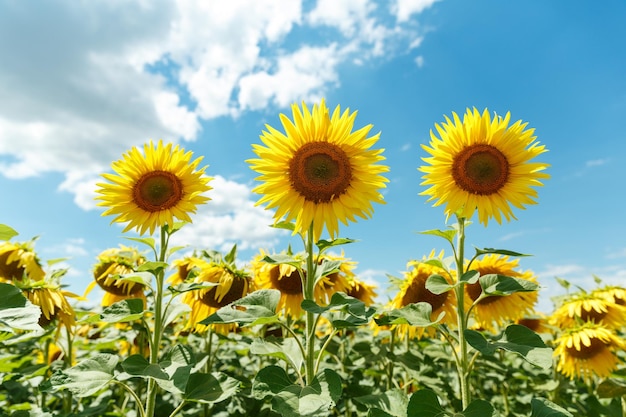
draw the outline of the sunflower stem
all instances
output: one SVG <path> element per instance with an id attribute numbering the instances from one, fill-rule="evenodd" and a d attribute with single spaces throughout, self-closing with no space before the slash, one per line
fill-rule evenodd
<path id="1" fill-rule="evenodd" d="M 306 311 L 306 326 L 305 343 L 306 347 L 305 364 L 305 385 L 310 385 L 315 377 L 315 330 L 316 318 L 314 313 Z M 304 281 L 304 299 L 310 300 L 314 300 L 315 276 L 315 267 L 313 259 L 313 247 L 314 243 L 313 223 L 311 223 L 306 238 L 306 250 L 307 254 L 306 263 L 306 273 Z"/>
<path id="2" fill-rule="evenodd" d="M 162 333 L 163 314 L 162 309 L 163 299 L 164 271 L 162 268 L 156 271 L 155 276 L 156 284 L 154 290 L 154 323 L 153 338 L 150 345 L 150 364 L 158 364 L 159 347 L 161 343 Z M 154 378 L 148 379 L 148 387 L 145 416 L 150 417 L 154 416 L 156 401 L 156 395 L 158 387 Z M 161 240 L 160 238 L 160 250 L 158 262 L 165 262 L 167 250 L 167 225 L 160 227 Z"/>
<path id="3" fill-rule="evenodd" d="M 459 374 L 461 393 L 462 406 L 465 410 L 471 401 L 469 388 L 468 349 L 466 338 L 464 333 L 467 327 L 467 321 L 464 303 L 464 284 L 462 283 L 454 287 L 457 300 L 458 339 L 460 352 L 458 357 L 457 366 Z M 458 228 L 456 254 L 456 260 L 457 277 L 461 277 L 464 272 L 464 254 L 465 232 L 465 218 L 457 216 Z"/>

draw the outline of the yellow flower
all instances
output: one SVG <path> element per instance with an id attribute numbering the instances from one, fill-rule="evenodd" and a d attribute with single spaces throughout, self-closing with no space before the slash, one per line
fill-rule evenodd
<path id="1" fill-rule="evenodd" d="M 304 103 L 301 110 L 296 104 L 292 105 L 293 121 L 282 113 L 280 117 L 285 133 L 280 132 L 268 125 L 260 137 L 265 146 L 254 144 L 253 150 L 259 158 L 247 160 L 251 168 L 261 174 L 256 179 L 263 182 L 252 190 L 263 195 L 256 205 L 266 203 L 268 209 L 276 209 L 275 220 L 295 221 L 295 233 L 307 233 L 312 223 L 315 242 L 319 239 L 325 226 L 332 239 L 338 235 L 339 221 L 346 225 L 348 221 L 356 221 L 355 217 L 368 218 L 373 214 L 372 202 L 384 203 L 382 194 L 378 191 L 389 181 L 380 174 L 388 171 L 388 167 L 377 163 L 383 160 L 382 149 L 370 149 L 379 139 L 380 133 L 367 138 L 372 125 L 366 126 L 356 131 L 352 131 L 357 112 L 350 113 L 348 108 L 342 114 L 338 105 L 331 117 L 323 99 L 320 104 L 314 105 L 311 113 Z"/>
<path id="2" fill-rule="evenodd" d="M 67 297 L 79 298 L 74 294 L 61 290 L 59 286 L 53 283 L 44 281 L 41 281 L 26 288 L 22 288 L 23 295 L 27 298 L 34 304 L 40 307 L 41 313 L 39 320 L 39 325 L 46 328 L 56 320 L 61 324 L 72 331 L 75 324 L 75 313 L 68 301 Z"/>
<path id="3" fill-rule="evenodd" d="M 352 277 L 349 281 L 349 287 L 346 293 L 350 296 L 362 301 L 365 305 L 369 306 L 373 305 L 377 296 L 376 290 L 377 286 L 374 284 L 367 283 L 358 279 L 357 277 Z"/>
<path id="4" fill-rule="evenodd" d="M 457 305 L 455 293 L 451 290 L 441 294 L 435 294 L 426 288 L 426 282 L 429 277 L 434 274 L 438 274 L 444 276 L 448 283 L 452 284 L 453 280 L 445 270 L 437 266 L 424 262 L 428 259 L 437 259 L 441 261 L 443 258 L 443 251 L 436 257 L 434 249 L 428 257 L 421 261 L 409 261 L 406 267 L 410 269 L 404 273 L 404 277 L 400 284 L 400 290 L 390 302 L 389 307 L 394 309 L 398 309 L 413 303 L 426 302 L 432 306 L 431 320 L 436 320 L 442 312 L 446 312 L 440 323 L 455 327 L 457 319 L 456 306 Z M 421 337 L 426 329 L 423 327 L 415 327 L 407 325 L 398 325 L 398 332 L 401 336 L 408 332 L 410 337 Z M 429 328 L 428 333 L 433 334 L 432 328 Z"/>
<path id="5" fill-rule="evenodd" d="M 565 331 L 555 342 L 554 356 L 557 360 L 557 371 L 572 379 L 581 378 L 589 382 L 594 375 L 602 378 L 610 375 L 616 368 L 619 361 L 616 351 L 626 349 L 626 344 L 610 330 L 597 323 L 588 322 L 583 325 Z"/>
<path id="6" fill-rule="evenodd" d="M 610 329 L 620 329 L 626 322 L 626 307 L 615 303 L 604 295 L 597 293 L 587 293 L 582 291 L 566 298 L 563 302 L 553 313 L 550 322 L 555 325 L 561 328 L 565 328 L 570 327 L 580 322 L 592 322 L 601 324 Z"/>
<path id="7" fill-rule="evenodd" d="M 45 273 L 37 256 L 34 251 L 32 242 L 16 243 L 6 241 L 0 243 L 0 281 L 25 280 L 40 281 L 44 279 Z"/>
<path id="8" fill-rule="evenodd" d="M 124 232 L 134 228 L 142 235 L 148 230 L 153 235 L 155 228 L 167 224 L 171 226 L 174 222 L 174 218 L 191 223 L 190 213 L 195 213 L 197 205 L 205 203 L 210 199 L 201 194 L 211 189 L 208 182 L 212 179 L 203 175 L 206 167 L 196 169 L 203 158 L 198 158 L 191 162 L 192 152 L 186 152 L 177 145 L 172 148 L 172 143 L 164 146 L 161 139 L 155 147 L 152 141 L 144 146 L 144 155 L 135 146 L 120 159 L 111 165 L 116 174 L 105 173 L 101 175 L 110 183 L 97 183 L 99 189 L 95 191 L 100 194 L 96 199 L 102 201 L 97 204 L 109 208 L 101 215 L 116 215 L 112 222 L 127 223 Z"/>
<path id="9" fill-rule="evenodd" d="M 592 295 L 598 295 L 606 298 L 608 301 L 621 306 L 626 306 L 626 291 L 623 287 L 617 286 L 605 286 L 592 291 Z"/>
<path id="10" fill-rule="evenodd" d="M 519 292 L 504 296 L 491 296 L 481 299 L 472 311 L 477 327 L 488 330 L 495 330 L 494 323 L 499 326 L 510 321 L 515 321 L 527 315 L 532 313 L 538 298 L 538 291 Z M 480 275 L 497 274 L 529 281 L 537 284 L 537 278 L 529 271 L 517 271 L 519 259 L 511 259 L 507 256 L 488 254 L 474 261 L 471 266 L 471 270 L 478 271 Z M 465 293 L 470 298 L 467 307 L 477 300 L 482 292 L 480 282 L 472 284 L 465 284 Z"/>
<path id="11" fill-rule="evenodd" d="M 429 201 L 436 200 L 434 206 L 445 204 L 446 215 L 456 214 L 464 218 L 470 218 L 477 209 L 479 221 L 486 225 L 492 216 L 500 224 L 503 216 L 508 220 L 515 219 L 511 205 L 521 209 L 530 204 L 536 204 L 537 191 L 531 187 L 542 186 L 541 179 L 546 179 L 550 176 L 542 172 L 549 164 L 530 161 L 538 155 L 546 151 L 545 146 L 539 144 L 533 135 L 534 129 L 525 129 L 527 124 L 518 121 L 509 127 L 510 112 L 503 118 L 496 115 L 492 120 L 486 108 L 481 115 L 475 107 L 472 111 L 468 108 L 462 122 L 457 114 L 453 112 L 453 122 L 446 115 L 446 123 L 435 125 L 440 138 L 431 130 L 430 134 L 431 138 L 430 146 L 421 145 L 431 156 L 422 159 L 429 165 L 423 166 L 418 170 L 425 173 L 422 184 L 431 187 L 419 194 L 430 196 Z"/>
<path id="12" fill-rule="evenodd" d="M 544 314 L 535 312 L 520 318 L 515 321 L 516 324 L 522 325 L 535 332 L 536 333 L 549 333 L 551 330 L 546 317 Z"/>
<path id="13" fill-rule="evenodd" d="M 347 293 L 350 287 L 350 280 L 354 279 L 354 275 L 353 270 L 356 266 L 356 262 L 346 259 L 343 253 L 339 256 L 328 254 L 323 254 L 320 258 L 320 263 L 324 261 L 340 261 L 339 271 L 329 274 L 316 285 L 314 289 L 314 295 L 316 302 L 327 305 L 335 292 L 340 292 Z"/>
<path id="14" fill-rule="evenodd" d="M 209 263 L 204 267 L 192 281 L 198 283 L 213 283 L 217 285 L 211 287 L 189 291 L 183 294 L 182 302 L 190 306 L 191 309 L 186 327 L 186 329 L 201 333 L 207 330 L 208 326 L 199 323 L 221 308 L 245 296 L 253 290 L 253 284 L 250 276 L 242 271 L 234 271 L 223 265 L 213 263 Z M 214 327 L 218 332 L 225 334 L 234 329 L 237 325 L 218 325 Z"/>
<path id="15" fill-rule="evenodd" d="M 176 268 L 176 272 L 168 278 L 167 282 L 173 285 L 180 284 L 189 279 L 193 279 L 198 275 L 199 271 L 209 266 L 209 262 L 201 258 L 193 256 L 189 256 L 182 259 L 174 260 L 172 263 L 172 267 Z"/>
<path id="16" fill-rule="evenodd" d="M 118 248 L 111 248 L 104 251 L 97 256 L 98 261 L 94 267 L 93 272 L 94 280 L 88 287 L 85 293 L 86 296 L 97 284 L 105 291 L 101 304 L 106 307 L 124 299 L 139 298 L 144 300 L 144 306 L 146 298 L 144 292 L 145 286 L 138 282 L 122 280 L 119 276 L 133 274 L 140 265 L 147 261 L 145 258 L 137 249 L 122 245 Z"/>

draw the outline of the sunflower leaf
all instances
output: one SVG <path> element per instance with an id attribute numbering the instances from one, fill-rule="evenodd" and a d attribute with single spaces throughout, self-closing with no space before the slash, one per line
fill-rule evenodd
<path id="1" fill-rule="evenodd" d="M 468 284 L 473 284 L 477 282 L 478 282 L 480 275 L 479 271 L 471 270 L 464 273 L 463 273 L 459 280 L 459 282 L 464 282 Z"/>
<path id="2" fill-rule="evenodd" d="M 445 314 L 444 311 L 440 313 L 436 320 L 431 321 L 432 307 L 428 302 L 419 302 L 410 304 L 399 309 L 395 309 L 384 313 L 376 319 L 375 317 L 375 322 L 379 325 L 410 324 L 409 325 L 420 327 L 427 327 L 435 324 L 441 320 Z"/>
<path id="3" fill-rule="evenodd" d="M 531 417 L 573 417 L 573 414 L 572 414 L 563 408 L 546 399 L 542 398 L 533 398 L 531 401 L 531 408 L 532 410 Z"/>
<path id="4" fill-rule="evenodd" d="M 183 283 L 179 284 L 175 286 L 170 286 L 168 289 L 172 292 L 177 294 L 195 290 L 206 289 L 221 285 L 218 283 L 203 281 L 205 282 Z"/>
<path id="5" fill-rule="evenodd" d="M 279 229 L 283 229 L 293 231 L 295 230 L 295 225 L 293 222 L 281 221 L 282 222 L 278 222 L 270 226 Z"/>
<path id="6" fill-rule="evenodd" d="M 419 232 L 421 234 L 438 236 L 444 239 L 452 244 L 454 244 L 454 239 L 457 233 L 457 231 L 453 229 L 443 230 L 433 229 L 431 230 L 430 230 Z"/>
<path id="7" fill-rule="evenodd" d="M 151 378 L 165 380 L 169 379 L 169 377 L 159 364 L 152 364 L 142 355 L 138 354 L 134 354 L 122 361 L 121 365 L 125 372 L 134 377 Z"/>
<path id="8" fill-rule="evenodd" d="M 369 412 L 369 415 L 374 416 L 407 417 L 407 405 L 410 403 L 405 392 L 399 389 L 392 389 L 382 393 L 367 395 L 354 398 L 354 401 L 368 408 Z M 410 405 L 409 404 L 409 415 L 423 415 L 411 413 Z"/>
<path id="9" fill-rule="evenodd" d="M 110 354 L 98 353 L 72 367 L 56 373 L 50 379 L 50 383 L 45 387 L 48 389 L 68 389 L 78 397 L 87 397 L 96 393 L 114 379 L 113 372 L 119 361 L 118 356 Z"/>
<path id="10" fill-rule="evenodd" d="M 303 300 L 301 306 L 303 310 L 316 314 L 320 314 L 328 312 L 337 312 L 329 317 L 330 321 L 334 328 L 351 328 L 360 326 L 368 323 L 371 316 L 375 313 L 375 309 L 371 307 L 367 307 L 363 302 L 342 292 L 337 292 L 332 295 L 330 302 L 327 306 L 321 306 L 311 300 Z"/>
<path id="11" fill-rule="evenodd" d="M 199 323 L 204 325 L 215 324 L 237 323 L 241 326 L 251 326 L 259 324 L 266 324 L 275 323 L 279 321 L 276 310 L 281 294 L 279 290 L 271 289 L 264 289 L 255 291 L 238 300 L 226 306 L 221 308 L 213 314 Z"/>
<path id="12" fill-rule="evenodd" d="M 149 261 L 140 265 L 136 270 L 138 272 L 144 272 L 146 271 L 151 273 L 155 275 L 160 271 L 168 268 L 169 264 L 165 262 L 161 262 Z"/>
<path id="13" fill-rule="evenodd" d="M 42 329 L 38 323 L 41 313 L 40 307 L 32 303 L 24 296 L 19 288 L 7 283 L 0 283 L 0 329 L 4 332 L 14 333 L 14 329 L 23 330 L 41 331 Z"/>
<path id="14" fill-rule="evenodd" d="M 437 396 L 434 392 L 428 389 L 422 389 L 413 393 L 408 403 L 407 413 L 411 416 L 432 417 L 437 417 L 447 415 L 446 411 L 441 405 Z"/>
<path id="15" fill-rule="evenodd" d="M 143 305 L 143 300 L 138 298 L 133 298 L 119 301 L 105 308 L 100 315 L 101 320 L 108 323 L 115 323 L 135 321 L 141 318 L 144 314 Z"/>
<path id="16" fill-rule="evenodd" d="M 190 401 L 208 404 L 216 403 L 233 396 L 238 392 L 240 383 L 238 380 L 220 372 L 212 373 L 192 373 L 189 378 L 183 397 L 186 401 Z"/>
<path id="17" fill-rule="evenodd" d="M 328 248 L 341 245 L 353 243 L 357 241 L 352 239 L 346 238 L 339 238 L 332 240 L 328 241 L 323 239 L 318 241 L 316 245 L 321 253 L 322 252 Z"/>
<path id="18" fill-rule="evenodd" d="M 438 295 L 445 293 L 451 289 L 455 288 L 455 284 L 449 284 L 445 277 L 441 275 L 437 274 L 433 274 L 428 277 L 425 284 L 425 288 L 433 294 Z"/>
<path id="19" fill-rule="evenodd" d="M 305 386 L 295 385 L 290 385 L 275 393 L 272 399 L 272 409 L 285 417 L 324 417 L 329 415 L 329 411 L 335 406 L 341 395 L 342 389 L 342 383 L 341 379 L 337 373 L 329 369 L 325 369 L 314 378 L 310 385 Z"/>
<path id="20" fill-rule="evenodd" d="M 272 338 L 254 340 L 250 346 L 250 353 L 260 355 L 275 357 L 283 360 L 293 367 L 296 372 L 300 373 L 304 360 L 303 354 L 297 341 L 293 338 L 278 339 Z"/>
<path id="21" fill-rule="evenodd" d="M 517 252 L 513 251 L 504 249 L 488 248 L 481 249 L 475 247 L 476 255 L 474 256 L 479 256 L 487 254 L 495 254 L 511 256 L 521 257 L 532 256 L 528 254 L 524 254 Z"/>
<path id="22" fill-rule="evenodd" d="M 620 397 L 626 395 L 626 381 L 615 379 L 605 379 L 598 385 L 597 390 L 598 396 L 601 398 L 609 398 Z"/>
<path id="23" fill-rule="evenodd" d="M 302 267 L 302 259 L 297 257 L 285 254 L 275 254 L 271 256 L 265 256 L 261 261 L 271 264 L 287 264 L 299 269 Z"/>
<path id="24" fill-rule="evenodd" d="M 156 246 L 155 239 L 151 237 L 145 237 L 141 238 L 133 237 L 126 237 L 126 239 L 140 243 L 144 244 L 154 250 L 156 249 Z"/>
<path id="25" fill-rule="evenodd" d="M 486 275 L 480 276 L 479 281 L 484 295 L 491 296 L 501 296 L 510 295 L 519 292 L 531 292 L 539 289 L 539 285 L 531 281 L 498 274 L 488 274 Z"/>
<path id="26" fill-rule="evenodd" d="M 0 224 L 0 240 L 4 241 L 8 241 L 9 240 L 13 237 L 18 235 L 19 233 L 12 228 L 7 225 L 3 224 Z"/>

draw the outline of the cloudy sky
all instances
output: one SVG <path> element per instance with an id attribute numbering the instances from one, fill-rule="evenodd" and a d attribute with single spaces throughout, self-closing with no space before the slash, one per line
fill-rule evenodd
<path id="1" fill-rule="evenodd" d="M 550 151 L 540 159 L 551 164 L 551 178 L 539 191 L 539 204 L 517 212 L 518 220 L 501 226 L 473 224 L 468 230 L 468 244 L 480 247 L 500 247 L 534 255 L 521 260 L 522 269 L 532 269 L 541 279 L 544 308 L 550 309 L 549 296 L 561 293 L 555 275 L 584 287 L 592 287 L 594 273 L 608 283 L 621 283 L 626 277 L 626 225 L 618 219 L 626 202 L 622 184 L 626 175 L 626 51 L 623 47 L 626 2 L 610 0 L 601 3 L 535 0 L 507 2 L 451 0 L 317 0 L 149 1 L 0 0 L 0 185 L 4 198 L 0 203 L 0 221 L 18 230 L 17 241 L 39 236 L 35 247 L 43 260 L 66 258 L 70 271 L 63 282 L 81 294 L 91 278 L 91 268 L 99 251 L 129 242 L 94 203 L 94 184 L 127 149 L 158 138 L 178 143 L 203 159 L 213 180 L 212 200 L 177 237 L 191 248 L 226 250 L 236 242 L 243 263 L 261 248 L 278 251 L 297 241 L 270 227 L 272 213 L 254 205 L 258 197 L 250 193 L 255 175 L 246 164 L 265 124 L 280 127 L 278 113 L 288 112 L 291 102 L 313 103 L 325 96 L 328 105 L 357 110 L 356 128 L 373 123 L 373 132 L 382 132 L 378 145 L 385 148 L 390 182 L 385 192 L 386 205 L 377 206 L 373 218 L 344 228 L 340 235 L 360 240 L 344 248 L 347 256 L 358 262 L 361 277 L 379 283 L 385 300 L 386 274 L 401 275 L 407 261 L 446 247 L 436 239 L 416 232 L 445 226 L 442 210 L 426 204 L 418 171 L 431 128 L 452 112 L 462 113 L 470 106 L 525 120 Z"/>

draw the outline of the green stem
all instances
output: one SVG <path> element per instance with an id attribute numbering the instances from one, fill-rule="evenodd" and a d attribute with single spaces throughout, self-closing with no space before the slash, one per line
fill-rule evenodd
<path id="1" fill-rule="evenodd" d="M 152 336 L 152 340 L 150 346 L 150 364 L 158 364 L 158 358 L 163 330 L 163 298 L 164 276 L 164 269 L 160 268 L 155 274 L 156 282 L 154 293 L 155 298 L 154 303 L 154 328 Z M 145 416 L 150 417 L 154 416 L 158 386 L 153 378 L 150 378 L 148 382 L 148 389 Z M 166 226 L 162 226 L 160 229 L 161 234 L 160 251 L 158 262 L 165 262 L 167 247 L 167 235 Z"/>
<path id="2" fill-rule="evenodd" d="M 69 328 L 65 326 L 67 341 L 67 350 L 66 355 L 64 359 L 66 368 L 72 367 L 73 359 L 73 337 L 71 332 Z M 72 404 L 73 400 L 71 391 L 68 391 L 64 400 L 64 412 L 68 414 L 71 412 Z"/>
<path id="3" fill-rule="evenodd" d="M 142 408 L 141 400 L 140 399 L 137 395 L 134 390 L 129 387 L 129 386 L 122 382 L 114 379 L 112 382 L 120 386 L 128 392 L 133 398 L 137 405 L 137 410 L 138 408 L 140 417 L 146 417 L 146 414 Z"/>
<path id="4" fill-rule="evenodd" d="M 318 371 L 322 356 L 324 352 L 330 343 L 335 334 L 337 334 L 337 330 L 333 329 L 329 335 L 327 339 L 322 346 L 318 354 L 318 356 L 315 364 L 314 373 L 316 374 Z"/>
<path id="5" fill-rule="evenodd" d="M 316 318 L 314 313 L 307 311 L 305 318 L 306 327 L 305 340 L 306 351 L 305 360 L 305 384 L 310 386 L 315 376 L 315 328 Z M 311 223 L 306 238 L 306 274 L 303 281 L 304 291 L 304 299 L 310 300 L 314 301 L 315 275 L 315 266 L 313 256 L 313 247 L 314 243 L 313 232 L 313 223 Z"/>
<path id="6" fill-rule="evenodd" d="M 187 403 L 186 401 L 182 401 L 178 407 L 172 411 L 172 412 L 169 417 L 173 417 L 179 413 Z"/>
<path id="7" fill-rule="evenodd" d="M 464 304 L 464 284 L 455 286 L 455 292 L 457 300 L 458 339 L 460 351 L 457 366 L 460 382 L 462 406 L 465 410 L 470 402 L 468 359 L 468 348 L 464 333 L 467 327 L 467 322 Z M 464 274 L 464 254 L 465 232 L 465 218 L 461 217 L 457 217 L 458 225 L 458 230 L 456 252 L 456 266 L 458 280 Z"/>

